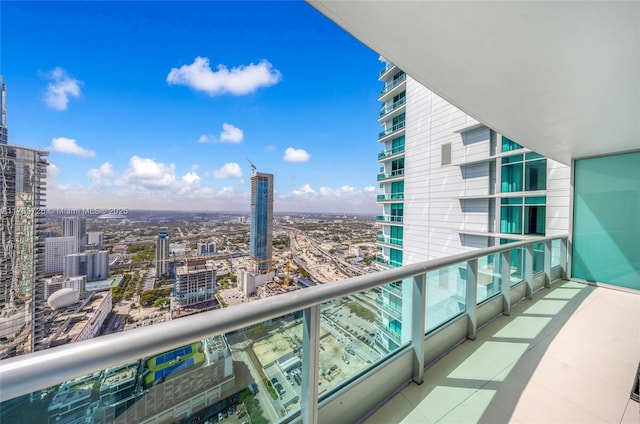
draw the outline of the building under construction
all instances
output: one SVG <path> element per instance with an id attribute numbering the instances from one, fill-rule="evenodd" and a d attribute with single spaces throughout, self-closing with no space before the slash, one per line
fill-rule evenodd
<path id="1" fill-rule="evenodd" d="M 186 259 L 181 265 L 176 267 L 173 297 L 172 304 L 172 315 L 181 315 L 198 312 L 216 307 L 218 303 L 215 297 L 216 291 L 216 268 L 211 264 L 207 264 L 206 259 L 202 258 L 195 259 Z"/>

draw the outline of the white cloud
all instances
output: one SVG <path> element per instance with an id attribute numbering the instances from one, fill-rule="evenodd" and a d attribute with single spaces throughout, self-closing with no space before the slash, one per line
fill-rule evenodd
<path id="1" fill-rule="evenodd" d="M 105 162 L 99 167 L 94 169 L 90 169 L 87 174 L 92 181 L 94 185 L 111 185 L 110 178 L 116 177 L 116 173 L 112 166 L 109 162 Z"/>
<path id="2" fill-rule="evenodd" d="M 198 143 L 227 143 L 234 144 L 243 142 L 244 135 L 243 130 L 231 124 L 223 123 L 222 126 L 222 130 L 218 136 L 210 134 L 209 135 L 205 134 L 201 135 L 199 139 L 198 138 Z"/>
<path id="3" fill-rule="evenodd" d="M 54 164 L 53 163 L 49 163 L 47 167 L 47 187 L 54 187 L 56 183 L 57 178 L 60 173 L 60 169 Z"/>
<path id="4" fill-rule="evenodd" d="M 242 176 L 242 172 L 239 164 L 234 162 L 230 163 L 226 163 L 218 170 L 213 171 L 213 175 L 215 179 L 239 178 L 243 177 Z"/>
<path id="5" fill-rule="evenodd" d="M 81 95 L 80 86 L 82 82 L 69 76 L 65 70 L 59 67 L 56 67 L 47 74 L 47 79 L 51 80 L 47 87 L 47 91 L 44 96 L 44 101 L 50 108 L 62 111 L 67 109 L 70 97 L 77 98 Z"/>
<path id="6" fill-rule="evenodd" d="M 77 155 L 83 157 L 95 157 L 95 152 L 91 150 L 86 149 L 82 147 L 77 144 L 75 139 L 63 137 L 52 138 L 51 145 L 48 149 L 52 151 L 69 154 Z"/>
<path id="7" fill-rule="evenodd" d="M 191 185 L 200 183 L 200 178 L 197 174 L 196 172 L 189 172 L 186 174 L 181 178 L 183 182 L 184 182 Z"/>
<path id="8" fill-rule="evenodd" d="M 239 128 L 238 128 L 231 124 L 223 123 L 223 130 L 220 135 L 220 142 L 238 143 L 242 142 L 243 138 L 243 131 Z"/>
<path id="9" fill-rule="evenodd" d="M 251 93 L 262 87 L 267 87 L 278 83 L 282 78 L 280 71 L 276 70 L 269 61 L 263 60 L 256 64 L 242 65 L 228 69 L 224 64 L 219 64 L 216 71 L 212 71 L 209 59 L 205 57 L 196 57 L 192 64 L 171 69 L 166 79 L 167 83 L 171 85 L 185 85 L 197 91 L 203 91 L 212 96 L 228 93 L 235 95 L 242 95 Z"/>
<path id="10" fill-rule="evenodd" d="M 366 186 L 365 188 L 364 186 L 364 191 L 367 192 L 372 193 L 370 192 L 374 192 L 378 189 L 374 186 Z"/>
<path id="11" fill-rule="evenodd" d="M 175 164 L 166 165 L 160 162 L 157 162 L 152 159 L 133 156 L 129 162 L 129 167 L 124 173 L 122 178 L 118 183 L 122 185 L 131 185 L 153 190 L 167 188 L 173 185 L 176 181 Z"/>
<path id="12" fill-rule="evenodd" d="M 283 159 L 287 162 L 306 162 L 312 157 L 309 153 L 302 149 L 297 149 L 290 147 L 285 150 L 285 154 Z"/>

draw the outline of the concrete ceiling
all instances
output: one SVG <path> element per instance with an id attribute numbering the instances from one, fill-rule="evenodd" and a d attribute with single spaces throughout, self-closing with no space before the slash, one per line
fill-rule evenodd
<path id="1" fill-rule="evenodd" d="M 529 148 L 566 164 L 575 158 L 640 149 L 640 1 L 618 2 L 492 2 L 480 1 L 462 2 L 416 1 L 357 1 L 309 0 L 310 4 L 366 45 L 380 54 L 433 91 L 489 127 Z"/>

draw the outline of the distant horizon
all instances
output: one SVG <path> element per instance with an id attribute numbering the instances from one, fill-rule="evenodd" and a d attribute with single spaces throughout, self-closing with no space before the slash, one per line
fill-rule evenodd
<path id="1" fill-rule="evenodd" d="M 122 215 L 126 217 L 129 212 L 142 213 L 163 213 L 186 214 L 198 214 L 202 213 L 211 214 L 249 216 L 251 210 L 242 211 L 238 210 L 236 211 L 228 210 L 224 211 L 208 210 L 191 210 L 161 209 L 145 209 L 127 208 L 126 213 L 118 214 L 114 212 L 113 215 Z M 104 208 L 62 207 L 57 208 L 51 207 L 46 207 L 46 215 L 72 216 L 97 217 L 103 215 L 109 214 L 109 212 L 100 215 L 92 212 Z M 318 211 L 314 212 L 286 211 L 274 211 L 274 215 L 281 216 L 294 215 L 303 216 L 331 216 L 335 217 L 342 216 L 357 216 L 374 217 L 379 214 L 374 212 L 369 213 L 365 212 L 336 212 Z M 90 213 L 74 213 L 77 211 L 84 211 L 88 209 Z"/>
<path id="2" fill-rule="evenodd" d="M 304 2 L 75 2 L 53 1 L 49 2 L 2 2 L 3 54 L 0 73 L 7 88 L 7 122 L 10 144 L 48 151 L 47 198 L 50 208 L 68 205 L 165 209 L 248 210 L 252 161 L 260 172 L 274 173 L 275 207 L 296 212 L 367 213 L 377 211 L 377 153 L 383 148 L 377 143 L 380 82 L 376 78 L 382 66 L 379 56 Z"/>

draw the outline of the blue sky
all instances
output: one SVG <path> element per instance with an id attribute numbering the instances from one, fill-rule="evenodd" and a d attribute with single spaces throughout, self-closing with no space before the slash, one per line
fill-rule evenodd
<path id="1" fill-rule="evenodd" d="M 375 202 L 378 142 L 377 95 L 382 85 L 375 79 L 382 66 L 377 55 L 303 1 L 275 2 L 13 2 L 1 1 L 0 70 L 7 88 L 9 143 L 50 150 L 47 206 L 248 211 L 251 169 L 246 156 L 262 171 L 275 174 L 275 211 L 378 212 Z"/>

